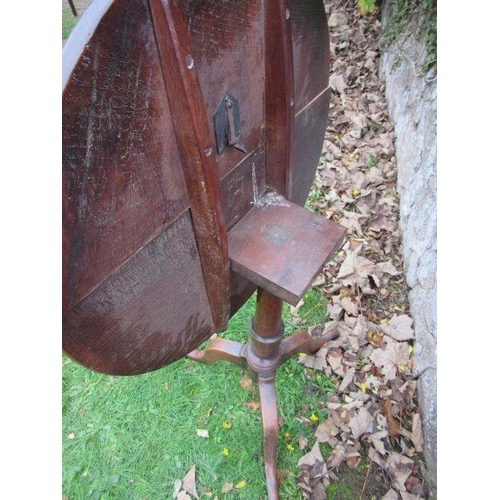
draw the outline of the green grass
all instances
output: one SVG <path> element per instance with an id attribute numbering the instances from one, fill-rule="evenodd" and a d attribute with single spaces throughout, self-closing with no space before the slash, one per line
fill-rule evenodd
<path id="1" fill-rule="evenodd" d="M 77 23 L 80 17 L 75 17 L 72 12 L 69 4 L 64 4 L 62 7 L 62 40 L 66 40 L 74 27 Z"/>
<path id="2" fill-rule="evenodd" d="M 152 373 L 131 377 L 114 377 L 92 372 L 63 357 L 63 411 L 62 432 L 63 454 L 63 495 L 68 499 L 146 499 L 150 500 L 171 498 L 175 481 L 184 477 L 192 466 L 196 466 L 198 492 L 202 498 L 266 498 L 260 411 L 252 411 L 245 403 L 259 401 L 258 390 L 242 390 L 239 385 L 243 372 L 235 366 L 224 362 L 206 365 L 185 359 Z M 325 400 L 326 392 L 335 389 L 327 377 L 318 373 L 310 379 L 296 359 L 291 359 L 278 369 L 276 384 L 279 415 L 282 419 L 278 452 L 278 469 L 281 477 L 280 494 L 283 500 L 300 498 L 300 493 L 295 481 L 298 460 L 315 444 L 313 435 L 316 425 L 326 418 L 326 409 L 318 407 L 318 401 Z M 253 297 L 232 319 L 229 330 L 222 336 L 239 341 L 247 341 L 248 325 L 256 303 Z M 309 291 L 300 312 L 306 325 L 322 323 L 326 314 L 317 292 Z M 231 482 L 235 485 L 241 481 L 247 481 L 243 488 L 222 494 L 223 483 Z M 309 417 L 314 412 L 320 421 L 306 425 L 296 420 L 296 416 Z M 301 325 L 290 326 L 289 306 L 284 306 L 287 333 L 297 330 Z M 306 450 L 299 450 L 298 438 L 306 438 L 310 441 Z M 209 439 L 197 437 L 197 428 L 209 431 Z"/>

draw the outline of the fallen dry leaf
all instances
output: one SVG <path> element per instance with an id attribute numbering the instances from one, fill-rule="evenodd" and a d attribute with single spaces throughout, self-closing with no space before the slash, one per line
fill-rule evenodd
<path id="1" fill-rule="evenodd" d="M 346 450 L 345 446 L 341 444 L 337 444 L 333 449 L 330 455 L 327 460 L 327 465 L 329 469 L 334 469 L 340 466 L 341 463 L 345 460 Z"/>
<path id="2" fill-rule="evenodd" d="M 352 381 L 357 370 L 353 367 L 351 367 L 347 372 L 344 377 L 342 382 L 338 389 L 339 394 L 340 393 L 346 391 L 349 385 Z"/>
<path id="3" fill-rule="evenodd" d="M 400 498 L 396 490 L 395 490 L 391 488 L 381 499 L 382 500 L 399 500 Z"/>
<path id="4" fill-rule="evenodd" d="M 182 481 L 182 488 L 188 493 L 195 498 L 199 500 L 199 497 L 196 488 L 196 481 L 195 477 L 196 473 L 196 466 L 193 466 L 187 474 Z"/>
<path id="5" fill-rule="evenodd" d="M 347 292 L 342 296 L 341 294 L 340 300 L 340 304 L 343 308 L 349 315 L 356 316 L 359 314 L 359 306 L 357 298 L 352 292 Z"/>
<path id="6" fill-rule="evenodd" d="M 174 481 L 174 487 L 173 498 L 176 499 L 182 488 L 182 480 L 178 479 Z"/>
<path id="7" fill-rule="evenodd" d="M 259 410 L 261 406 L 259 402 L 247 402 L 246 405 L 250 410 L 255 411 Z"/>
<path id="8" fill-rule="evenodd" d="M 299 316 L 299 312 L 300 308 L 305 304 L 304 299 L 301 299 L 296 306 L 290 306 L 290 311 L 293 317 L 294 316 Z"/>
<path id="9" fill-rule="evenodd" d="M 348 24 L 348 17 L 343 13 L 334 11 L 330 16 L 328 22 L 328 26 L 331 28 L 335 27 L 344 26 Z"/>
<path id="10" fill-rule="evenodd" d="M 369 343 L 378 348 L 382 347 L 385 343 L 385 341 L 383 335 L 378 332 L 373 330 L 369 330 L 367 333 L 367 339 Z"/>
<path id="11" fill-rule="evenodd" d="M 232 490 L 234 486 L 234 483 L 232 482 L 225 482 L 222 487 L 221 491 L 222 493 L 226 493 Z"/>
<path id="12" fill-rule="evenodd" d="M 361 454 L 357 451 L 355 451 L 350 453 L 346 453 L 344 459 L 348 467 L 352 469 L 356 469 L 358 466 L 361 460 Z"/>
<path id="13" fill-rule="evenodd" d="M 303 450 L 308 444 L 308 439 L 302 436 L 298 438 L 298 446 L 300 450 Z"/>
<path id="14" fill-rule="evenodd" d="M 315 431 L 314 435 L 319 443 L 327 442 L 333 446 L 336 442 L 336 437 L 339 433 L 340 429 L 336 427 L 333 422 L 330 418 L 324 422 L 319 424 Z"/>
<path id="15" fill-rule="evenodd" d="M 373 262 L 363 257 L 358 255 L 353 252 L 348 255 L 342 264 L 338 273 L 337 278 L 339 279 L 353 275 L 355 275 L 358 277 L 367 277 L 373 269 L 375 265 Z"/>
<path id="16" fill-rule="evenodd" d="M 328 474 L 327 467 L 323 457 L 320 450 L 318 441 L 316 441 L 311 451 L 305 455 L 299 460 L 298 467 L 306 470 L 309 480 L 308 482 L 311 484 L 311 480 L 314 485 Z"/>
<path id="17" fill-rule="evenodd" d="M 340 94 L 343 94 L 347 85 L 342 74 L 335 74 L 335 75 L 331 75 L 329 80 L 329 84 L 332 89 L 332 90 L 336 91 Z"/>
<path id="18" fill-rule="evenodd" d="M 380 403 L 382 409 L 387 420 L 388 430 L 390 437 L 394 439 L 399 435 L 400 431 L 400 425 L 396 421 L 393 415 L 392 410 L 392 406 L 389 398 L 384 398 Z"/>
<path id="19" fill-rule="evenodd" d="M 382 430 L 371 434 L 370 437 L 370 441 L 377 452 L 381 455 L 385 455 L 387 454 L 387 450 L 385 448 L 384 442 L 385 438 L 389 435 L 387 430 Z"/>
<path id="20" fill-rule="evenodd" d="M 373 424 L 374 420 L 372 415 L 369 413 L 365 407 L 361 407 L 357 413 L 353 416 L 349 422 L 349 427 L 351 428 L 352 434 L 355 439 L 359 439 L 364 433 L 373 433 Z"/>
<path id="21" fill-rule="evenodd" d="M 369 357 L 380 370 L 381 373 L 385 376 L 384 383 L 386 383 L 395 378 L 399 365 L 405 366 L 409 358 L 408 345 L 404 342 L 399 343 L 388 337 L 386 344 L 383 348 L 375 349 Z"/>
<path id="22" fill-rule="evenodd" d="M 380 326 L 380 328 L 385 334 L 398 341 L 403 341 L 410 340 L 415 338 L 414 332 L 412 326 L 413 320 L 407 315 L 400 315 L 398 316 L 393 316 L 390 321 L 386 324 Z"/>
<path id="23" fill-rule="evenodd" d="M 406 492 L 405 483 L 411 473 L 414 461 L 403 455 L 392 451 L 387 458 L 387 470 L 391 478 L 394 485 L 399 492 Z"/>
<path id="24" fill-rule="evenodd" d="M 411 439 L 415 448 L 416 452 L 423 452 L 423 435 L 421 418 L 419 413 L 414 413 L 412 421 L 412 426 Z"/>
<path id="25" fill-rule="evenodd" d="M 254 387 L 254 383 L 251 378 L 247 375 L 243 375 L 240 380 L 239 384 L 242 389 L 245 390 L 251 391 Z"/>
<path id="26" fill-rule="evenodd" d="M 307 367 L 317 370 L 323 370 L 328 367 L 327 360 L 326 362 L 326 357 L 328 353 L 328 348 L 324 347 L 312 355 L 307 355 L 299 357 L 299 363 L 303 364 Z"/>

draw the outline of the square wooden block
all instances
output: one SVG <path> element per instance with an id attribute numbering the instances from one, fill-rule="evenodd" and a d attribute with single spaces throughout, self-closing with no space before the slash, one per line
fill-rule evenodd
<path id="1" fill-rule="evenodd" d="M 341 245 L 346 233 L 346 228 L 287 200 L 278 194 L 270 192 L 258 201 L 254 206 L 229 232 L 229 254 L 232 269 L 265 290 L 293 305 L 298 303 L 330 257 Z"/>

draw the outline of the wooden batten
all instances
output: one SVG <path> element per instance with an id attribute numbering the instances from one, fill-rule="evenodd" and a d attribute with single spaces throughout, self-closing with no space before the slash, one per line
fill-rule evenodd
<path id="1" fill-rule="evenodd" d="M 226 329 L 229 316 L 229 263 L 227 243 L 227 235 L 223 219 L 220 189 L 215 158 L 216 150 L 215 144 L 210 132 L 207 116 L 188 31 L 180 2 L 163 2 L 159 0 L 150 0 L 151 9 L 165 82 L 166 89 L 173 121 L 176 125 L 175 134 L 185 178 L 208 297 L 216 331 L 222 331 Z"/>
<path id="2" fill-rule="evenodd" d="M 292 164 L 295 108 L 294 91 L 293 52 L 291 33 L 291 15 L 287 0 L 265 0 L 265 110 L 266 132 L 267 181 L 269 186 L 287 199 L 289 195 L 289 177 Z"/>

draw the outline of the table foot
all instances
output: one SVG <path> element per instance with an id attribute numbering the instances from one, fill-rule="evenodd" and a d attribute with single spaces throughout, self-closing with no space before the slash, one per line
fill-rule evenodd
<path id="1" fill-rule="evenodd" d="M 308 332 L 303 331 L 288 337 L 282 341 L 280 348 L 281 348 L 280 363 L 281 364 L 293 356 L 300 353 L 312 354 L 316 352 L 327 342 L 335 339 L 340 335 L 338 331 L 330 330 L 330 331 L 320 336 L 316 337 L 311 336 Z"/>
<path id="2" fill-rule="evenodd" d="M 258 380 L 260 397 L 263 432 L 263 447 L 265 467 L 266 485 L 268 496 L 268 500 L 279 500 L 278 489 L 277 462 L 278 427 L 278 416 L 276 403 L 275 382 L 274 375 L 265 378 L 260 376 Z"/>
<path id="3" fill-rule="evenodd" d="M 208 364 L 214 363 L 220 361 L 227 361 L 245 369 L 249 367 L 246 358 L 246 345 L 230 340 L 219 338 L 214 338 L 205 349 L 201 350 L 196 349 L 187 355 L 188 358 L 192 360 Z"/>

